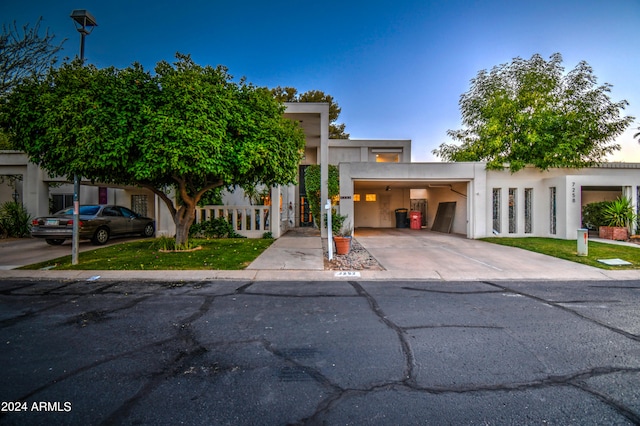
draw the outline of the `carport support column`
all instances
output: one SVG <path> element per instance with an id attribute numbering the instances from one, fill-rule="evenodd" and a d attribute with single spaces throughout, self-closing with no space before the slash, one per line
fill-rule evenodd
<path id="1" fill-rule="evenodd" d="M 27 210 L 33 217 L 47 215 L 49 214 L 49 189 L 48 185 L 45 181 L 47 176 L 45 171 L 29 161 L 26 167 L 26 173 L 23 177 L 23 196 L 22 200 Z"/>
<path id="2" fill-rule="evenodd" d="M 271 188 L 271 195 L 270 218 L 270 231 L 273 238 L 280 238 L 282 231 L 280 217 L 280 200 L 281 190 L 280 186 L 275 186 Z"/>
<path id="3" fill-rule="evenodd" d="M 323 110 L 320 115 L 320 139 L 319 158 L 321 173 L 321 195 L 320 204 L 322 207 L 328 198 L 328 176 L 329 154 L 328 140 L 329 130 L 329 104 L 323 104 Z M 320 222 L 321 236 L 324 238 L 328 238 L 324 215 L 327 214 L 325 210 L 321 207 Z"/>

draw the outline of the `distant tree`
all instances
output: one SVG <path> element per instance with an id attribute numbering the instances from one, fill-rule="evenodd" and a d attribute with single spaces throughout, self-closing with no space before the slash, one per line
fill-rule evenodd
<path id="1" fill-rule="evenodd" d="M 607 155 L 621 148 L 613 141 L 633 122 L 633 117 L 621 117 L 622 110 L 629 104 L 625 101 L 612 102 L 608 94 L 612 86 L 608 84 L 598 86 L 591 67 L 585 62 L 580 62 L 571 72 L 564 74 L 561 54 L 553 54 L 548 62 L 539 55 L 533 55 L 528 61 L 517 57 L 512 62 L 494 67 L 490 72 L 482 69 L 472 81 L 470 90 L 461 96 L 459 103 L 465 128 L 460 130 L 449 130 L 447 134 L 462 145 L 443 144 L 432 152 L 447 161 L 486 161 L 488 169 L 502 169 L 506 164 L 513 173 L 530 164 L 543 170 L 553 167 L 567 167 L 580 168 L 598 163 Z"/>
<path id="2" fill-rule="evenodd" d="M 14 21 L 12 25 L 3 25 L 3 30 L 0 36 L 0 96 L 4 96 L 23 79 L 34 75 L 41 76 L 57 61 L 56 55 L 62 48 L 64 40 L 59 44 L 54 43 L 55 36 L 49 33 L 47 28 L 43 37 L 39 35 L 42 18 L 39 18 L 34 26 L 24 25 L 20 31 Z"/>
<path id="3" fill-rule="evenodd" d="M 284 106 L 276 100 L 268 89 L 256 87 L 243 81 L 234 82 L 225 67 L 198 66 L 188 55 L 178 54 L 176 63 L 158 62 L 154 77 L 137 64 L 121 70 L 113 68 L 100 69 L 83 65 L 78 61 L 50 70 L 45 79 L 29 79 L 15 89 L 0 106 L 0 125 L 12 139 L 16 147 L 25 151 L 33 162 L 55 175 L 70 177 L 75 173 L 97 182 L 136 185 L 150 189 L 167 204 L 176 225 L 176 245 L 181 248 L 187 244 L 189 227 L 194 222 L 196 206 L 204 195 L 218 187 L 288 184 L 296 182 L 297 167 L 304 147 L 304 134 L 297 124 L 283 117 Z M 178 202 L 171 197 L 175 191 Z"/>
<path id="4" fill-rule="evenodd" d="M 640 132 L 638 132 L 634 134 L 633 137 L 635 140 L 637 137 L 639 143 L 640 141 Z M 638 127 L 638 130 L 640 130 L 640 127 Z"/>
<path id="5" fill-rule="evenodd" d="M 311 90 L 298 95 L 297 89 L 290 87 L 281 87 L 279 86 L 271 90 L 273 94 L 280 102 L 320 102 L 329 103 L 329 139 L 348 139 L 350 135 L 345 132 L 345 123 L 337 124 L 336 122 L 342 110 L 332 96 L 328 95 L 321 91 L 315 90 Z"/>

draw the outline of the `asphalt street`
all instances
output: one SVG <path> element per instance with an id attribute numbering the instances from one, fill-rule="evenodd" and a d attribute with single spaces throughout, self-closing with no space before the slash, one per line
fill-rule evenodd
<path id="1" fill-rule="evenodd" d="M 280 425 L 288 424 L 405 425 L 549 424 L 618 425 L 640 424 L 640 281 L 481 281 L 473 282 L 413 281 L 376 282 L 339 280 L 317 282 L 189 281 L 164 282 L 84 280 L 5 280 L 0 281 L 0 403 L 0 425 L 68 424 L 73 425 L 127 424 L 146 425 Z"/>

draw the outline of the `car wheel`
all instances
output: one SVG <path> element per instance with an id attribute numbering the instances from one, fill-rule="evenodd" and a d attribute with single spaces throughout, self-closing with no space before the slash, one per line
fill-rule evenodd
<path id="1" fill-rule="evenodd" d="M 96 231 L 92 238 L 92 243 L 95 245 L 102 245 L 106 244 L 109 239 L 109 232 L 108 228 L 102 227 L 97 230 Z"/>
<path id="2" fill-rule="evenodd" d="M 155 231 L 153 223 L 148 223 L 145 227 L 142 234 L 143 237 L 151 237 L 153 236 Z"/>
<path id="3" fill-rule="evenodd" d="M 63 244 L 65 240 L 63 239 L 45 239 L 46 243 L 50 245 L 55 246 Z"/>

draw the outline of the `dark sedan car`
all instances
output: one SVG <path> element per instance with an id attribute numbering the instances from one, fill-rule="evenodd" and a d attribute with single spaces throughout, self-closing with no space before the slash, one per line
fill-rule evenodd
<path id="1" fill-rule="evenodd" d="M 153 219 L 142 216 L 125 207 L 114 205 L 82 205 L 79 210 L 79 239 L 91 239 L 95 245 L 104 245 L 111 236 L 137 234 L 147 237 L 153 236 L 155 231 L 155 224 Z M 73 206 L 60 211 L 50 216 L 36 218 L 32 222 L 31 236 L 39 238 L 44 238 L 49 245 L 60 245 L 67 239 L 72 239 L 73 221 Z"/>

